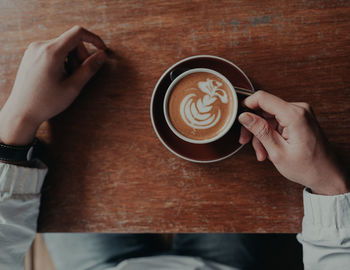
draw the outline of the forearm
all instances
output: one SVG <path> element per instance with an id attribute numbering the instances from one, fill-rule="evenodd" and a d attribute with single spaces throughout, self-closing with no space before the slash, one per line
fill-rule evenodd
<path id="1" fill-rule="evenodd" d="M 10 112 L 11 109 L 6 109 L 10 106 L 8 102 L 0 111 L 0 126 L 2 127 L 0 130 L 0 143 L 17 146 L 26 145 L 32 142 L 38 128 L 40 124 L 35 122 L 30 119 L 28 115 L 22 114 L 15 111 Z"/>
<path id="2" fill-rule="evenodd" d="M 31 143 L 40 124 L 64 111 L 76 99 L 83 87 L 95 74 L 102 66 L 107 59 L 105 51 L 107 47 L 99 36 L 77 25 L 56 38 L 52 38 L 45 41 L 31 43 L 25 52 L 19 68 L 11 94 L 0 112 L 0 143 L 5 144 L 0 160 L 20 164 L 30 161 L 30 157 L 33 149 Z M 0 163 L 0 269 L 15 269 L 22 263 L 22 259 L 35 234 L 40 201 L 40 189 L 47 171 L 41 162 L 37 169 L 30 162 L 30 168 Z M 95 46 L 98 50 L 91 55 L 83 43 L 89 43 Z M 64 67 L 74 65 L 74 69 L 69 72 Z M 14 146 L 10 150 L 8 146 Z M 17 151 L 14 155 L 12 151 Z"/>
<path id="3" fill-rule="evenodd" d="M 304 266 L 306 270 L 312 270 L 333 269 L 342 270 L 349 269 L 350 261 L 350 193 L 333 196 L 323 196 L 313 194 L 305 190 L 304 193 L 304 208 L 305 212 L 302 229 L 302 233 L 298 235 L 298 240 L 303 246 L 303 254 Z"/>
<path id="4" fill-rule="evenodd" d="M 40 192 L 47 170 L 44 164 L 37 160 L 37 168 L 27 168 L 8 164 L 0 163 L 0 253 L 0 269 L 23 269 L 23 258 L 31 243 L 35 235 L 37 226 L 37 218 L 39 213 L 40 197 Z"/>

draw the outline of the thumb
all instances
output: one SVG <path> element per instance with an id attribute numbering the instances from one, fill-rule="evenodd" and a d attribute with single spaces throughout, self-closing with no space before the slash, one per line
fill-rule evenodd
<path id="1" fill-rule="evenodd" d="M 69 79 L 69 83 L 74 86 L 75 89 L 80 90 L 83 88 L 83 87 L 91 78 L 102 66 L 105 62 L 107 58 L 106 53 L 102 50 L 98 50 L 97 52 L 87 58 Z"/>
<path id="2" fill-rule="evenodd" d="M 269 156 L 278 151 L 280 146 L 282 142 L 282 137 L 269 125 L 267 121 L 259 116 L 252 113 L 245 112 L 240 115 L 238 119 L 241 124 L 248 130 L 262 143 L 269 155 Z"/>

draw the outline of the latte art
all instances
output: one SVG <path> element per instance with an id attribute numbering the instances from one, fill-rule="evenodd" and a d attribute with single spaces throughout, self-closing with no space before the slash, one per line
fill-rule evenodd
<path id="1" fill-rule="evenodd" d="M 223 85 L 218 81 L 207 78 L 207 80 L 198 82 L 198 88 L 205 94 L 202 98 L 198 98 L 197 95 L 192 93 L 187 95 L 182 101 L 180 105 L 180 111 L 182 118 L 187 125 L 193 128 L 200 129 L 207 129 L 212 127 L 217 124 L 221 117 L 221 112 L 220 108 L 214 112 L 212 104 L 219 99 L 219 101 L 225 104 L 228 103 L 228 99 L 227 94 L 224 90 L 219 88 Z"/>
<path id="2" fill-rule="evenodd" d="M 218 136 L 231 124 L 234 116 L 234 100 L 233 91 L 229 84 L 220 77 L 212 73 L 203 71 L 189 74 L 179 80 L 173 87 L 167 102 L 168 120 L 171 127 L 182 136 L 187 139 L 199 141 L 209 140 Z"/>

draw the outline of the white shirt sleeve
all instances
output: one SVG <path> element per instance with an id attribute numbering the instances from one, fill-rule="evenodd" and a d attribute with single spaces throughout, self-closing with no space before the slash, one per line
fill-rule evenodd
<path id="1" fill-rule="evenodd" d="M 35 161 L 37 166 L 33 168 L 22 167 L 3 163 L 0 163 L 0 269 L 5 270 L 9 269 L 13 270 L 18 269 L 23 269 L 23 264 L 24 256 L 34 239 L 37 227 L 37 220 L 39 212 L 40 198 L 40 191 L 47 172 L 46 166 L 41 161 Z"/>
<path id="2" fill-rule="evenodd" d="M 302 226 L 302 233 L 297 235 L 297 239 L 303 246 L 303 258 L 305 270 L 321 270 L 325 269 L 340 270 L 350 270 L 350 193 L 333 196 L 325 196 L 313 194 L 305 188 L 303 195 L 304 201 L 304 216 Z"/>

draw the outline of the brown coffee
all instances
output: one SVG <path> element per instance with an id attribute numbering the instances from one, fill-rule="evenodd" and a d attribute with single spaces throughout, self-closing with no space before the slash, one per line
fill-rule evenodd
<path id="1" fill-rule="evenodd" d="M 170 122 L 177 131 L 185 137 L 194 140 L 206 140 L 211 139 L 217 136 L 225 129 L 232 119 L 234 110 L 234 98 L 229 85 L 219 77 L 211 73 L 205 72 L 196 72 L 188 75 L 181 79 L 174 87 L 169 97 L 168 106 L 168 111 Z"/>

